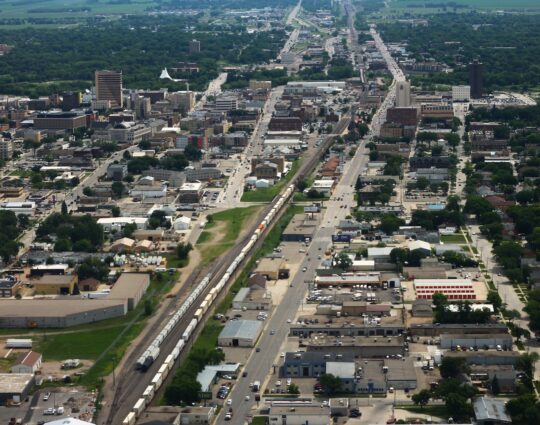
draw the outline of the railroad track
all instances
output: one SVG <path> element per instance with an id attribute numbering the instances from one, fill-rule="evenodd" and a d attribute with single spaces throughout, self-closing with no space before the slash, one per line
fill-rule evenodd
<path id="1" fill-rule="evenodd" d="M 200 304 L 220 279 L 234 259 L 238 257 L 244 246 L 249 240 L 261 221 L 270 211 L 281 194 L 268 204 L 258 214 L 256 223 L 238 243 L 215 262 L 204 268 L 196 268 L 186 280 L 192 284 L 186 289 L 192 289 L 201 277 L 210 273 L 212 277 L 210 283 L 186 312 L 184 317 L 165 339 L 160 347 L 160 354 L 144 373 L 135 370 L 134 364 L 140 355 L 163 327 L 180 303 L 189 293 L 182 289 L 162 311 L 146 333 L 146 337 L 131 352 L 124 363 L 120 371 L 116 372 L 116 385 L 113 398 L 106 419 L 103 423 L 112 425 L 121 424 L 127 414 L 131 411 L 134 404 L 141 396 L 158 369 L 177 343 Z M 344 132 L 350 121 L 348 117 L 343 119 L 337 124 L 334 133 L 329 135 L 308 160 L 301 164 L 295 175 L 284 189 L 304 178 L 312 172 L 325 152 L 332 144 L 336 136 Z M 250 252 L 231 276 L 226 286 L 197 325 L 194 335 L 187 342 L 181 354 L 175 362 L 173 368 L 177 367 L 180 362 L 184 360 L 191 346 L 211 315 L 215 307 L 228 292 L 235 279 L 251 256 L 264 241 L 264 236 L 258 239 Z M 158 400 L 167 384 L 175 374 L 170 372 L 159 391 L 154 396 L 154 400 Z M 286 209 L 282 207 L 276 214 L 271 227 L 277 222 Z"/>

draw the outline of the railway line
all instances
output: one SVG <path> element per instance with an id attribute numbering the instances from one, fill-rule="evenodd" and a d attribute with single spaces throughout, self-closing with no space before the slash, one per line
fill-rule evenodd
<path id="1" fill-rule="evenodd" d="M 283 192 L 258 213 L 256 224 L 246 236 L 227 253 L 205 269 L 197 269 L 188 277 L 188 282 L 198 282 L 187 289 L 191 292 L 197 291 L 200 284 L 199 280 L 203 275 L 208 281 L 188 305 L 184 304 L 191 298 L 185 291 L 180 291 L 177 295 L 161 313 L 146 333 L 148 337 L 135 348 L 127 358 L 119 372 L 113 398 L 104 423 L 114 425 L 119 424 L 132 425 L 141 414 L 172 378 L 174 369 L 183 360 L 217 304 L 223 299 L 244 264 L 262 243 L 264 239 L 264 231 L 272 226 L 280 217 L 293 194 L 295 183 L 310 174 L 326 151 L 334 141 L 335 136 L 341 135 L 347 128 L 351 118 L 347 117 L 342 119 L 336 126 L 335 130 L 301 165 Z M 159 338 L 159 350 L 143 368 L 145 374 L 135 368 L 141 368 L 141 359 L 151 346 Z M 169 327 L 163 338 L 158 337 Z M 176 316 L 177 320 L 171 325 L 171 319 Z M 183 310 L 182 314 L 178 316 L 179 310 Z M 202 304 L 206 302 L 203 312 Z"/>

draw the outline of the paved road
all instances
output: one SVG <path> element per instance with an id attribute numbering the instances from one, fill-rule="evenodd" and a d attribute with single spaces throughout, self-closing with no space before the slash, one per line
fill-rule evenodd
<path id="1" fill-rule="evenodd" d="M 286 25 L 291 25 L 293 20 L 295 19 L 298 14 L 301 7 L 302 0 L 300 0 L 297 5 L 293 8 L 286 21 Z"/>

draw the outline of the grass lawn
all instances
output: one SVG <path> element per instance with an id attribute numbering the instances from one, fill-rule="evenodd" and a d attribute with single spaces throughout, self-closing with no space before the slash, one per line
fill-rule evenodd
<path id="1" fill-rule="evenodd" d="M 210 215 L 212 222 L 210 223 L 214 227 L 224 223 L 224 235 L 220 240 L 216 240 L 216 235 L 206 230 L 202 232 L 196 244 L 201 253 L 201 263 L 203 266 L 224 253 L 233 246 L 246 220 L 258 211 L 259 207 L 251 206 L 253 207 L 231 209 Z"/>
<path id="2" fill-rule="evenodd" d="M 279 245 L 283 231 L 294 215 L 303 211 L 303 207 L 299 206 L 290 206 L 277 223 L 272 228 L 264 240 L 262 245 L 257 252 L 253 255 L 251 259 L 246 265 L 219 306 L 216 308 L 216 312 L 224 314 L 231 306 L 232 300 L 238 291 L 247 284 L 248 274 L 253 268 L 257 259 L 273 251 L 273 249 Z"/>
<path id="3" fill-rule="evenodd" d="M 251 425 L 266 425 L 267 423 L 267 417 L 263 416 L 254 416 L 252 420 Z"/>
<path id="4" fill-rule="evenodd" d="M 112 319 L 94 324 L 84 325 L 78 328 L 67 328 L 65 333 L 49 334 L 44 330 L 43 335 L 39 337 L 36 343 L 38 352 L 42 352 L 45 360 L 61 360 L 69 358 L 90 359 L 96 361 L 88 372 L 82 376 L 78 383 L 91 388 L 99 387 L 102 382 L 102 378 L 112 372 L 113 368 L 121 359 L 130 343 L 142 330 L 148 317 L 144 314 L 146 300 L 150 300 L 154 306 L 159 302 L 160 298 L 170 290 L 178 277 L 178 272 L 172 275 L 166 274 L 157 275 L 153 278 L 145 296 L 136 308 L 123 317 Z"/>
<path id="5" fill-rule="evenodd" d="M 466 244 L 466 241 L 462 234 L 459 234 L 455 233 L 457 234 L 447 235 L 442 235 L 441 238 L 441 242 L 455 244 Z"/>
<path id="6" fill-rule="evenodd" d="M 276 184 L 268 188 L 251 190 L 243 193 L 241 200 L 243 202 L 271 202 L 275 196 L 279 194 L 281 190 L 291 179 L 296 173 L 300 164 L 301 160 L 297 160 L 293 162 L 293 163 L 291 168 L 285 177 Z"/>

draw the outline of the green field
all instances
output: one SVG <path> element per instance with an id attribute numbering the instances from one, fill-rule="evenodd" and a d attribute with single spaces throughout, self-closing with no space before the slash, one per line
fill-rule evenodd
<path id="1" fill-rule="evenodd" d="M 241 231 L 246 220 L 257 212 L 259 207 L 249 207 L 245 208 L 237 208 L 216 213 L 208 216 L 209 222 L 205 229 L 211 229 L 222 225 L 224 232 L 222 237 L 218 240 L 218 235 L 208 230 L 202 232 L 195 246 L 201 251 L 201 265 L 203 266 L 208 264 L 213 260 L 228 251 L 235 243 Z"/>
<path id="2" fill-rule="evenodd" d="M 475 9 L 498 10 L 507 9 L 505 10 L 528 9 L 540 10 L 540 3 L 536 0 L 454 0 L 450 1 L 442 0 L 392 0 L 388 2 L 391 9 L 397 9 L 406 10 L 411 13 L 431 13 L 439 11 L 446 7 L 446 11 L 454 11 L 453 4 L 458 5 L 455 11 L 462 12 L 470 11 Z M 428 4 L 431 7 L 417 7 Z M 436 8 L 432 6 L 437 5 Z"/>
<path id="3" fill-rule="evenodd" d="M 446 235 L 442 235 L 441 238 L 441 242 L 453 244 L 466 244 L 466 241 L 463 235 L 459 233 L 459 234 Z"/>
<path id="4" fill-rule="evenodd" d="M 300 160 L 296 160 L 293 164 L 290 170 L 285 177 L 276 184 L 268 188 L 251 190 L 243 193 L 241 200 L 243 202 L 271 202 L 275 196 L 279 194 L 281 190 L 291 179 L 296 173 L 300 164 Z"/>
<path id="5" fill-rule="evenodd" d="M 49 18 L 66 18 L 64 17 L 84 18 L 100 14 L 121 14 L 130 13 L 132 14 L 144 12 L 146 8 L 157 5 L 157 2 L 153 0 L 133 0 L 124 2 L 105 0 L 93 1 L 81 0 L 0 0 L 0 16 L 4 19 Z"/>

